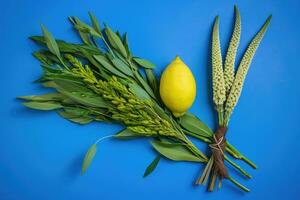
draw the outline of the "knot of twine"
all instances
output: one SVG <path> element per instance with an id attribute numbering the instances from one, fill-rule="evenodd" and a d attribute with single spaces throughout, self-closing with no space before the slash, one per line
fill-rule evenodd
<path id="1" fill-rule="evenodd" d="M 227 131 L 227 127 L 222 127 L 222 126 L 218 128 L 213 137 L 214 141 L 213 143 L 209 145 L 211 149 L 214 161 L 214 165 L 215 169 L 222 177 L 227 178 L 229 177 L 228 172 L 224 164 L 224 153 L 226 146 L 226 140 L 225 136 Z"/>

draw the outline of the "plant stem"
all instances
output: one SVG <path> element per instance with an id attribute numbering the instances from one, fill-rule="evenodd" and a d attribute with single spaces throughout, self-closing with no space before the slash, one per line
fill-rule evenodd
<path id="1" fill-rule="evenodd" d="M 234 153 L 235 154 L 230 154 L 234 157 L 238 159 L 242 160 L 252 167 L 252 168 L 257 169 L 257 167 L 253 162 L 243 155 L 233 146 L 227 141 L 227 147 L 231 149 Z"/>
<path id="2" fill-rule="evenodd" d="M 111 53 L 114 58 L 115 56 L 115 55 L 111 48 L 110 47 L 110 46 L 107 42 L 103 35 L 102 34 L 100 35 L 99 33 L 98 37 L 101 38 L 107 48 L 108 52 L 110 52 Z"/>
<path id="3" fill-rule="evenodd" d="M 208 179 L 209 179 L 210 173 L 212 169 L 214 160 L 213 161 L 213 156 L 211 156 L 202 174 L 198 180 L 196 182 L 197 186 L 198 185 L 200 184 L 205 185 Z"/>
<path id="4" fill-rule="evenodd" d="M 223 105 L 219 105 L 217 106 L 217 110 L 218 116 L 219 126 L 223 126 L 224 124 L 224 116 L 223 109 Z"/>
<path id="5" fill-rule="evenodd" d="M 201 136 L 199 135 L 189 131 L 183 130 L 185 134 L 189 135 L 202 141 L 207 143 L 211 144 L 211 139 L 207 138 L 209 137 Z"/>
<path id="6" fill-rule="evenodd" d="M 182 140 L 181 138 L 180 140 L 185 143 L 187 148 L 194 154 L 200 158 L 205 162 L 208 162 L 208 159 L 205 154 L 200 151 L 187 137 L 183 134 Z"/>
<path id="7" fill-rule="evenodd" d="M 246 192 L 250 192 L 250 189 L 249 189 L 241 184 L 237 181 L 231 177 L 229 177 L 228 180 L 229 180 L 241 189 Z"/>
<path id="8" fill-rule="evenodd" d="M 214 169 L 212 173 L 213 173 L 213 174 L 211 178 L 209 186 L 208 191 L 212 192 L 214 190 L 215 184 L 217 180 L 218 174 Z"/>
<path id="9" fill-rule="evenodd" d="M 101 141 L 105 139 L 114 137 L 114 135 L 106 135 L 108 136 L 104 136 L 98 139 L 94 144 L 96 145 Z"/>
<path id="10" fill-rule="evenodd" d="M 248 178 L 252 178 L 252 176 L 243 169 L 237 164 L 235 163 L 231 160 L 225 155 L 225 160 L 229 163 L 240 172 Z"/>

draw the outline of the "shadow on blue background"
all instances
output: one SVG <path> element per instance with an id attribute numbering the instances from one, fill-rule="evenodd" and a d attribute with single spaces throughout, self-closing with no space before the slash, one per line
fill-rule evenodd
<path id="1" fill-rule="evenodd" d="M 0 47 L 1 67 L 0 81 L 1 85 L 0 146 L 0 199 L 142 199 L 257 199 L 299 199 L 300 187 L 299 179 L 300 157 L 297 142 L 299 138 L 299 81 L 300 23 L 300 2 L 296 0 L 283 1 L 277 0 L 253 1 L 198 1 L 194 0 L 138 1 L 56 1 L 12 0 L 0 2 L 1 12 Z M 91 11 L 102 21 L 123 32 L 128 32 L 130 45 L 135 55 L 147 58 L 158 65 L 156 72 L 160 73 L 169 62 L 178 54 L 191 68 L 197 81 L 197 98 L 191 110 L 213 128 L 215 124 L 214 114 L 211 103 L 209 51 L 208 46 L 214 17 L 219 14 L 222 51 L 226 51 L 232 28 L 234 3 L 238 5 L 242 18 L 242 35 L 238 58 L 240 59 L 249 42 L 261 26 L 270 13 L 274 15 L 267 34 L 257 52 L 249 72 L 241 99 L 232 117 L 228 138 L 242 152 L 258 164 L 259 170 L 254 170 L 241 163 L 255 178 L 246 181 L 231 170 L 232 175 L 253 190 L 247 194 L 242 193 L 225 180 L 222 190 L 214 193 L 207 193 L 204 187 L 194 187 L 193 182 L 202 170 L 202 165 L 190 163 L 177 163 L 165 160 L 158 165 L 157 170 L 146 179 L 141 178 L 145 168 L 156 154 L 150 147 L 147 138 L 131 141 L 105 140 L 100 144 L 97 156 L 88 172 L 85 176 L 80 176 L 81 161 L 86 150 L 98 137 L 113 134 L 122 127 L 116 125 L 96 123 L 85 126 L 73 124 L 63 119 L 53 112 L 39 112 L 24 108 L 15 99 L 16 95 L 39 94 L 45 92 L 40 87 L 31 83 L 42 73 L 38 63 L 30 54 L 39 48 L 28 40 L 27 36 L 42 34 L 38 24 L 42 23 L 58 38 L 74 42 L 80 41 L 66 18 L 72 14 L 88 22 L 87 12 Z M 206 146 L 199 145 L 204 151 Z"/>

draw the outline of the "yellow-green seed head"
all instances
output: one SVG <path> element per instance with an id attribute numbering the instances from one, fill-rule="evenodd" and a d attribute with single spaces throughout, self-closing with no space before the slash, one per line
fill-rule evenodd
<path id="1" fill-rule="evenodd" d="M 212 68 L 213 88 L 213 100 L 216 105 L 223 105 L 223 104 L 225 100 L 225 88 L 222 63 L 222 58 L 220 45 L 219 32 L 219 19 L 220 18 L 216 17 L 213 29 L 212 40 Z"/>

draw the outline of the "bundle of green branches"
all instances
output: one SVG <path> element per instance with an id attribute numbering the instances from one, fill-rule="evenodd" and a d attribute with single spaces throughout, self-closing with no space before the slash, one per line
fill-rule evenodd
<path id="1" fill-rule="evenodd" d="M 272 16 L 269 16 L 263 26 L 250 43 L 242 58 L 237 71 L 235 73 L 235 61 L 237 50 L 239 44 L 241 31 L 241 16 L 236 6 L 235 9 L 235 23 L 232 35 L 226 56 L 224 66 L 222 63 L 222 59 L 219 36 L 219 19 L 217 15 L 214 23 L 212 35 L 212 65 L 213 99 L 218 115 L 218 128 L 213 136 L 213 143 L 210 145 L 212 153 L 208 163 L 206 166 L 202 175 L 197 182 L 199 184 L 206 184 L 207 180 L 211 176 L 209 188 L 212 192 L 218 177 L 221 183 L 223 178 L 231 179 L 227 170 L 224 164 L 224 158 L 226 158 L 224 154 L 227 145 L 225 135 L 226 135 L 230 117 L 239 99 L 248 70 L 255 53 L 270 23 Z"/>
<path id="2" fill-rule="evenodd" d="M 32 54 L 40 61 L 44 73 L 41 78 L 36 81 L 45 87 L 54 89 L 53 93 L 41 95 L 23 96 L 19 98 L 27 101 L 22 103 L 29 108 L 40 110 L 56 110 L 62 117 L 79 124 L 87 124 L 93 121 L 118 123 L 124 125 L 124 129 L 115 135 L 114 138 L 125 139 L 148 136 L 153 138 L 151 144 L 158 154 L 146 169 L 144 176 L 149 174 L 156 168 L 161 156 L 176 161 L 185 161 L 207 163 L 211 162 L 185 135 L 189 135 L 209 144 L 213 143 L 213 131 L 193 114 L 187 113 L 179 119 L 173 117 L 171 113 L 162 103 L 159 96 L 157 79 L 153 71 L 154 65 L 147 60 L 133 56 L 129 48 L 127 34 L 121 35 L 118 31 L 114 32 L 106 25 L 102 30 L 95 16 L 89 13 L 92 23 L 92 27 L 75 17 L 69 18 L 84 44 L 76 44 L 54 39 L 50 33 L 42 25 L 43 36 L 31 36 L 32 40 L 46 48 Z M 224 151 L 233 157 L 244 161 L 255 169 L 256 165 L 243 155 L 227 141 Z M 98 142 L 107 137 L 102 137 L 89 148 L 83 163 L 82 172 L 86 171 L 96 153 Z M 247 178 L 251 178 L 249 174 L 227 156 L 225 156 L 226 161 Z M 230 181 L 245 191 L 250 191 L 231 177 Z"/>

